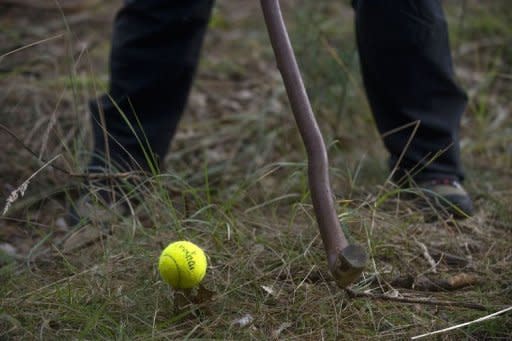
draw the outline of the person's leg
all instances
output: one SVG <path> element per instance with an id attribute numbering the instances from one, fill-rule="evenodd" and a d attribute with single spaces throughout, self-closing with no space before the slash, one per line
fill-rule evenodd
<path id="1" fill-rule="evenodd" d="M 461 116 L 465 108 L 466 98 L 464 92 L 456 85 L 454 78 L 447 29 L 440 0 L 359 0 L 356 6 L 356 31 L 364 82 L 379 131 L 384 134 L 415 121 L 421 122 L 419 128 L 399 167 L 406 171 L 423 164 L 423 170 L 415 176 L 421 178 L 445 176 L 461 180 L 463 176 L 459 158 L 459 141 L 458 134 Z M 393 167 L 406 146 L 413 129 L 409 128 L 389 135 L 383 140 L 391 155 Z M 429 164 L 428 162 L 436 153 L 448 149 Z"/>
<path id="2" fill-rule="evenodd" d="M 89 167 L 91 171 L 109 168 L 105 161 L 110 158 L 113 163 L 124 169 L 137 169 L 150 170 L 147 158 L 161 160 L 167 152 L 171 140 L 185 106 L 198 61 L 201 47 L 214 0 L 196 0 L 180 1 L 158 0 L 126 0 L 115 19 L 110 60 L 110 81 L 108 94 L 91 103 L 94 137 L 94 151 Z M 104 124 L 109 137 L 106 144 Z M 125 122 L 127 117 L 130 123 Z"/>
<path id="3" fill-rule="evenodd" d="M 202 43 L 214 1 L 203 0 L 174 1 L 170 0 L 126 0 L 115 19 L 110 60 L 110 81 L 108 93 L 91 103 L 94 147 L 88 169 L 90 173 L 133 170 L 156 171 L 160 160 L 165 156 L 185 106 L 198 62 Z M 123 214 L 125 206 L 117 201 L 122 190 L 117 182 L 101 179 L 97 181 L 90 181 L 78 200 L 72 204 L 65 218 L 70 227 L 83 223 L 108 221 L 113 218 L 114 207 Z"/>
<path id="4" fill-rule="evenodd" d="M 455 82 L 448 36 L 447 26 L 440 0 L 359 0 L 354 3 L 356 11 L 356 26 L 357 40 L 365 89 L 379 130 L 384 137 L 384 143 L 390 154 L 390 163 L 392 168 L 399 167 L 394 177 L 396 181 L 409 177 L 418 182 L 441 180 L 448 184 L 463 180 L 459 154 L 459 129 L 461 116 L 465 109 L 467 100 L 465 93 Z M 393 131 L 414 122 L 419 122 L 419 126 L 408 147 L 408 142 L 413 132 L 413 127 Z M 471 201 L 465 193 L 453 187 L 464 199 L 465 210 L 471 211 Z M 403 152 L 404 158 L 397 164 Z"/>

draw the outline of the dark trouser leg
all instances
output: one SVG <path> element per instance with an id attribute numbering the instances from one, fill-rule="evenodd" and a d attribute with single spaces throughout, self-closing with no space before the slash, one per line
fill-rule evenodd
<path id="1" fill-rule="evenodd" d="M 360 0 L 355 2 L 357 39 L 364 83 L 372 110 L 379 130 L 382 134 L 418 120 L 421 124 L 399 166 L 400 170 L 394 177 L 398 180 L 413 169 L 422 170 L 413 177 L 419 180 L 442 177 L 461 180 L 463 176 L 459 158 L 459 134 L 460 119 L 466 105 L 466 94 L 455 84 L 446 24 L 440 0 Z M 384 142 L 391 155 L 391 167 L 395 166 L 411 135 L 413 128 L 408 128 L 385 137 Z M 446 150 L 432 161 L 430 159 L 442 150 Z"/>
<path id="2" fill-rule="evenodd" d="M 163 158 L 167 151 L 185 105 L 197 65 L 201 47 L 214 0 L 191 0 L 183 1 L 161 0 L 125 0 L 124 6 L 119 12 L 115 20 L 110 61 L 110 85 L 109 94 L 102 97 L 91 105 L 93 120 L 94 144 L 94 154 L 89 166 L 91 170 L 108 168 L 105 161 L 108 156 L 115 165 L 123 169 L 150 169 L 148 159 L 157 161 Z M 100 112 L 104 112 L 105 124 L 110 137 L 106 146 Z M 134 129 L 134 133 L 120 111 L 126 116 Z"/>

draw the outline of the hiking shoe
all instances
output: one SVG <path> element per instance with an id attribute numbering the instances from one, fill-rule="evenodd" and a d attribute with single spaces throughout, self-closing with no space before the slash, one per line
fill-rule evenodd
<path id="1" fill-rule="evenodd" d="M 418 187 L 427 200 L 429 204 L 443 212 L 454 216 L 453 217 L 461 219 L 470 217 L 473 213 L 473 204 L 470 197 L 459 181 L 451 179 L 433 179 L 417 183 Z"/>

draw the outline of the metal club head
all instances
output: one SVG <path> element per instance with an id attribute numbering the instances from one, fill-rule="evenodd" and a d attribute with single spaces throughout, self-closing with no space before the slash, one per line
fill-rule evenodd
<path id="1" fill-rule="evenodd" d="M 336 282 L 340 288 L 345 288 L 358 279 L 365 267 L 368 259 L 368 256 L 365 250 L 362 246 L 356 244 L 352 244 L 341 250 L 331 271 L 334 277 Z"/>

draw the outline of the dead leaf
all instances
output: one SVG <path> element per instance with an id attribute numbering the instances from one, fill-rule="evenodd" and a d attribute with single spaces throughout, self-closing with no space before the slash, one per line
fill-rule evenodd
<path id="1" fill-rule="evenodd" d="M 239 318 L 234 320 L 231 324 L 235 326 L 237 326 L 241 328 L 247 327 L 249 325 L 254 321 L 254 319 L 251 314 L 246 314 Z"/>
<path id="2" fill-rule="evenodd" d="M 464 273 L 460 273 L 451 277 L 447 280 L 453 291 L 454 290 L 459 289 L 467 286 L 474 285 L 479 283 L 479 279 L 477 275 L 473 274 Z"/>

